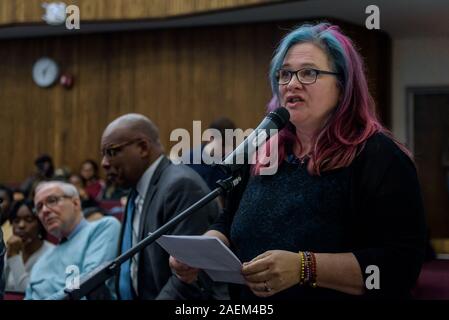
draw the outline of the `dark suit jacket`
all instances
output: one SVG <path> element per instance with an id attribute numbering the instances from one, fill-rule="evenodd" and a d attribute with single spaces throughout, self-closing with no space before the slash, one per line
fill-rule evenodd
<path id="1" fill-rule="evenodd" d="M 145 196 L 140 223 L 139 240 L 143 239 L 149 233 L 154 231 L 195 202 L 207 194 L 209 190 L 205 183 L 195 171 L 184 165 L 175 165 L 164 156 L 155 171 Z M 152 243 L 140 252 L 138 271 L 138 299 L 210 299 L 211 281 L 204 274 L 200 275 L 200 280 L 190 285 L 185 284 L 173 274 L 168 264 L 169 254 L 156 243 Z M 214 201 L 180 223 L 169 232 L 169 234 L 184 235 L 201 235 L 206 231 L 209 225 L 218 215 L 218 203 Z M 122 227 L 120 242 L 122 242 L 124 228 Z"/>

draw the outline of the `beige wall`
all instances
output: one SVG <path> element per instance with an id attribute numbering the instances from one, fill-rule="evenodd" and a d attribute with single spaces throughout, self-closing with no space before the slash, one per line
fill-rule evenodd
<path id="1" fill-rule="evenodd" d="M 406 142 L 407 132 L 406 103 L 406 88 L 421 86 L 425 87 L 432 86 L 447 86 L 449 89 L 449 37 L 441 37 L 437 38 L 415 38 L 393 39 L 392 44 L 392 55 L 393 59 L 392 64 L 392 125 L 394 133 L 402 142 Z"/>

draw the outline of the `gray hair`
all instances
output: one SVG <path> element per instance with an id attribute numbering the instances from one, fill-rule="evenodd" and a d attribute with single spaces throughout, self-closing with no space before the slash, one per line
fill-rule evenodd
<path id="1" fill-rule="evenodd" d="M 56 187 L 60 188 L 66 196 L 77 198 L 80 198 L 79 193 L 76 187 L 72 184 L 60 181 L 45 181 L 38 184 L 35 190 L 35 195 L 40 190 L 45 187 L 50 187 L 48 186 Z"/>

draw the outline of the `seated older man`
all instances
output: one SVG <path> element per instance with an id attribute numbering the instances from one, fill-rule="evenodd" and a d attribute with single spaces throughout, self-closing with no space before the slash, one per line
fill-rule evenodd
<path id="1" fill-rule="evenodd" d="M 53 249 L 46 253 L 37 261 L 30 275 L 30 282 L 27 288 L 25 299 L 39 300 L 44 299 L 62 299 L 67 285 L 76 285 L 77 280 L 73 278 L 78 275 L 82 276 L 91 271 L 103 263 L 115 259 L 120 228 L 120 224 L 115 218 L 106 217 L 94 222 L 88 222 L 83 218 L 78 191 L 75 186 L 65 182 L 42 182 L 37 186 L 34 199 L 35 211 L 48 233 L 60 239 L 60 243 Z"/>

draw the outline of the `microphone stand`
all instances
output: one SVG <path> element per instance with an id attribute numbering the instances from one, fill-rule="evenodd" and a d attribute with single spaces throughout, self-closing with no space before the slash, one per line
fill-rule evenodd
<path id="1" fill-rule="evenodd" d="M 139 242 L 133 247 L 116 258 L 112 262 L 107 262 L 101 265 L 87 274 L 83 280 L 81 281 L 78 289 L 65 289 L 66 294 L 62 300 L 79 300 L 102 286 L 106 280 L 119 273 L 119 269 L 121 264 L 143 249 L 157 240 L 161 236 L 180 222 L 188 217 L 220 195 L 222 195 L 231 190 L 242 180 L 240 172 L 229 170 L 233 172 L 234 175 L 224 180 L 217 181 L 218 187 L 176 216 L 155 231 Z"/>

